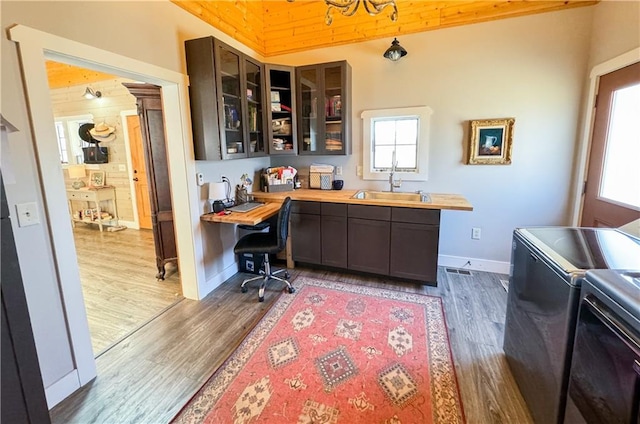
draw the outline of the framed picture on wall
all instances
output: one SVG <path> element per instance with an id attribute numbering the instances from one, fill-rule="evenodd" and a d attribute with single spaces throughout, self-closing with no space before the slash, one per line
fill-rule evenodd
<path id="1" fill-rule="evenodd" d="M 90 174 L 90 187 L 101 187 L 105 186 L 105 172 L 103 171 L 91 171 Z"/>
<path id="2" fill-rule="evenodd" d="M 470 138 L 466 163 L 469 164 L 511 164 L 513 129 L 516 118 L 502 118 L 500 119 L 476 120 L 470 120 Z"/>

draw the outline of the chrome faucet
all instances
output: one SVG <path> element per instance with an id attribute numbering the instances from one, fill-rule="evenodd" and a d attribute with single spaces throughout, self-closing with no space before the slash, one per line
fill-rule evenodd
<path id="1" fill-rule="evenodd" d="M 395 149 L 392 157 L 392 165 L 389 178 L 390 190 L 390 192 L 394 192 L 395 187 L 396 188 L 400 188 L 402 183 L 402 179 L 394 180 L 394 174 L 396 171 L 397 166 L 397 162 L 395 153 Z"/>

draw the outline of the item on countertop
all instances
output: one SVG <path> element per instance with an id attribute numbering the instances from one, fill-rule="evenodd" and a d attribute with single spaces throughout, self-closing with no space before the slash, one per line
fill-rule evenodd
<path id="1" fill-rule="evenodd" d="M 331 190 L 332 186 L 334 171 L 334 166 L 327 164 L 311 164 L 310 168 L 309 181 L 309 188 L 318 189 Z"/>
<path id="2" fill-rule="evenodd" d="M 266 168 L 262 175 L 261 187 L 263 191 L 271 192 L 276 191 L 288 191 L 293 189 L 294 185 L 294 180 L 297 174 L 297 170 L 295 168 L 288 166 L 284 166 L 280 167 L 274 167 Z"/>
<path id="3" fill-rule="evenodd" d="M 335 180 L 332 182 L 332 186 L 334 190 L 340 190 L 342 189 L 344 185 L 344 181 L 342 180 Z"/>

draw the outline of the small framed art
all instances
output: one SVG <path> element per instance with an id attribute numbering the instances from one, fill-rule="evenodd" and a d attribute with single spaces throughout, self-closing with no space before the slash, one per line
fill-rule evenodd
<path id="1" fill-rule="evenodd" d="M 105 172 L 103 171 L 91 171 L 90 174 L 90 187 L 104 187 L 105 185 Z"/>
<path id="2" fill-rule="evenodd" d="M 511 164 L 513 130 L 515 118 L 502 118 L 500 119 L 476 120 L 470 121 L 470 139 L 468 149 L 467 164 Z"/>

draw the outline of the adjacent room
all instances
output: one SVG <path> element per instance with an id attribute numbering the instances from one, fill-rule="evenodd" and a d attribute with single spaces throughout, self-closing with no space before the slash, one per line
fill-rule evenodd
<path id="1" fill-rule="evenodd" d="M 483 2 L 386 0 L 258 0 L 193 2 L 161 0 L 150 2 L 2 2 L 2 261 L 3 333 L 2 422 L 106 423 L 173 422 L 599 423 L 611 416 L 622 422 L 638 421 L 640 377 L 632 365 L 639 362 L 640 176 L 633 161 L 637 158 L 640 78 L 640 1 Z"/>

